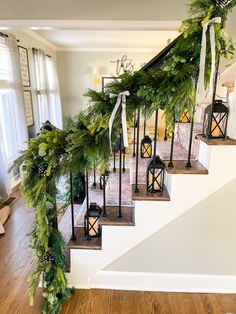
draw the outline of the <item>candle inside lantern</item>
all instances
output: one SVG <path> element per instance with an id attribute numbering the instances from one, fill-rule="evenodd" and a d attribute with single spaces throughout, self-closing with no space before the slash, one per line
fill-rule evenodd
<path id="1" fill-rule="evenodd" d="M 218 125 L 215 121 L 212 121 L 211 134 L 213 137 L 220 137 L 222 134 Z"/>
<path id="2" fill-rule="evenodd" d="M 90 225 L 89 231 L 89 235 L 92 237 L 97 236 L 99 232 L 99 226 L 98 221 L 100 220 L 96 217 L 97 218 L 93 217 L 89 217 L 89 227 Z"/>

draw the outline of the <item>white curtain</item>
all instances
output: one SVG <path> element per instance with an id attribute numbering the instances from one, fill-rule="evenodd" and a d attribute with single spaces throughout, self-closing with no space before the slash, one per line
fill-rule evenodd
<path id="1" fill-rule="evenodd" d="M 11 83 L 10 88 L 11 100 L 13 104 L 15 121 L 16 132 L 15 132 L 17 144 L 17 152 L 18 154 L 23 150 L 27 149 L 28 134 L 25 111 L 23 91 L 22 85 L 20 65 L 20 59 L 19 50 L 16 38 L 13 34 L 9 34 L 7 40 L 7 44 L 9 49 L 10 57 L 10 79 Z"/>
<path id="2" fill-rule="evenodd" d="M 62 128 L 62 119 L 61 104 L 59 92 L 57 76 L 56 69 L 54 62 L 51 57 L 47 56 L 43 50 L 39 49 L 33 49 L 35 66 L 36 78 L 37 89 L 38 97 L 39 124 L 41 124 L 48 120 L 54 125 L 59 128 Z"/>
<path id="3" fill-rule="evenodd" d="M 8 168 L 12 163 L 27 146 L 28 134 L 26 125 L 23 93 L 20 70 L 19 52 L 18 48 L 17 41 L 14 35 L 8 34 L 8 37 L 4 37 L 0 36 L 0 116 L 0 192 L 0 197 L 5 197 L 10 194 L 11 190 L 10 178 L 10 174 L 8 174 Z"/>
<path id="4" fill-rule="evenodd" d="M 3 198 L 7 197 L 11 192 L 11 188 L 10 179 L 8 172 L 8 169 L 7 158 L 5 153 L 5 149 L 3 141 L 3 137 L 2 133 L 1 124 L 0 125 L 0 199 Z"/>

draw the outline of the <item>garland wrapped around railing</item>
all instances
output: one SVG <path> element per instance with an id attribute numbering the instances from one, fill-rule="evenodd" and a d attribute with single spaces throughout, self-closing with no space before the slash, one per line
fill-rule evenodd
<path id="1" fill-rule="evenodd" d="M 44 284 L 42 313 L 59 313 L 64 302 L 71 296 L 73 289 L 69 288 L 66 279 L 64 265 L 64 255 L 65 243 L 60 233 L 57 229 L 55 221 L 57 216 L 56 197 L 56 185 L 60 176 L 65 173 L 93 172 L 94 162 L 100 167 L 100 173 L 104 173 L 108 166 L 111 153 L 109 138 L 109 121 L 116 99 L 110 98 L 108 94 L 100 93 L 90 90 L 87 94 L 93 101 L 92 105 L 74 119 L 70 132 L 63 131 L 56 128 L 50 131 L 45 130 L 41 131 L 38 137 L 30 140 L 28 148 L 15 163 L 22 166 L 23 174 L 22 191 L 29 205 L 35 207 L 35 217 L 33 229 L 30 235 L 30 246 L 33 250 L 36 262 L 36 268 L 30 278 L 30 303 L 33 304 L 35 293 L 40 282 Z M 190 3 L 190 11 L 194 17 L 183 22 L 181 29 L 182 34 L 157 71 L 138 71 L 133 74 L 125 73 L 111 83 L 108 88 L 109 92 L 117 95 L 127 90 L 131 94 L 127 98 L 126 108 L 127 122 L 132 124 L 133 117 L 138 108 L 150 115 L 159 108 L 164 109 L 168 129 L 173 132 L 174 119 L 179 120 L 183 112 L 194 113 L 195 109 L 196 86 L 199 66 L 203 25 L 216 16 L 221 18 L 221 24 L 215 25 L 216 56 L 231 57 L 234 50 L 232 41 L 225 38 L 224 28 L 228 12 L 235 6 L 236 0 L 229 1 L 195 0 Z M 117 112 L 113 122 L 111 143 L 113 147 L 119 135 L 120 129 L 121 113 Z M 209 82 L 211 67 L 211 55 L 208 43 L 206 49 L 205 83 Z"/>

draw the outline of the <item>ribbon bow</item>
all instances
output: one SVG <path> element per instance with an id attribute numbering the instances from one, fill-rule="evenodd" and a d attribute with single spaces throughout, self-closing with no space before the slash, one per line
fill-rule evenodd
<path id="1" fill-rule="evenodd" d="M 217 23 L 221 23 L 221 17 L 216 17 L 210 20 L 204 25 L 202 35 L 201 49 L 200 58 L 200 64 L 199 75 L 197 91 L 197 98 L 196 100 L 198 104 L 200 103 L 207 102 L 212 100 L 213 90 L 214 80 L 216 69 L 216 56 L 215 45 L 216 47 L 215 38 L 215 31 L 214 24 Z M 206 52 L 206 33 L 209 26 L 210 33 L 211 53 L 212 57 L 211 64 L 211 69 L 210 82 L 208 90 L 205 90 L 205 74 Z"/>
<path id="2" fill-rule="evenodd" d="M 120 93 L 119 92 L 116 103 L 109 120 L 109 133 L 110 145 L 111 143 L 111 139 L 112 127 L 117 111 L 121 104 L 122 110 L 122 123 L 123 139 L 124 147 L 128 147 L 128 136 L 127 129 L 126 110 L 126 96 L 128 96 L 130 95 L 129 91 L 125 91 Z"/>

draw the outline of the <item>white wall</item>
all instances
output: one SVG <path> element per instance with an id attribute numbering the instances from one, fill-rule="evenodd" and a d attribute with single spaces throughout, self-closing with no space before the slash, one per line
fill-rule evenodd
<path id="1" fill-rule="evenodd" d="M 135 248 L 107 267 L 106 270 L 133 272 L 168 273 L 200 274 L 215 275 L 236 275 L 236 268 L 235 264 L 236 256 L 235 242 L 236 232 L 235 226 L 236 222 L 236 199 L 231 196 L 235 193 L 236 181 L 235 179 L 229 183 L 168 225 L 147 239 Z"/>
<path id="2" fill-rule="evenodd" d="M 59 80 L 63 111 L 63 115 L 65 116 L 78 114 L 78 112 L 86 108 L 89 99 L 83 96 L 89 88 L 94 88 L 93 81 L 93 70 L 98 67 L 102 68 L 104 72 L 101 76 L 114 76 L 116 71 L 116 66 L 109 61 L 120 59 L 125 54 L 132 59 L 136 70 L 140 69 L 142 63 L 147 62 L 153 57 L 154 57 L 156 53 L 150 53 L 118 52 L 73 52 L 59 51 L 57 54 L 57 61 Z M 102 89 L 100 85 L 98 89 Z"/>

